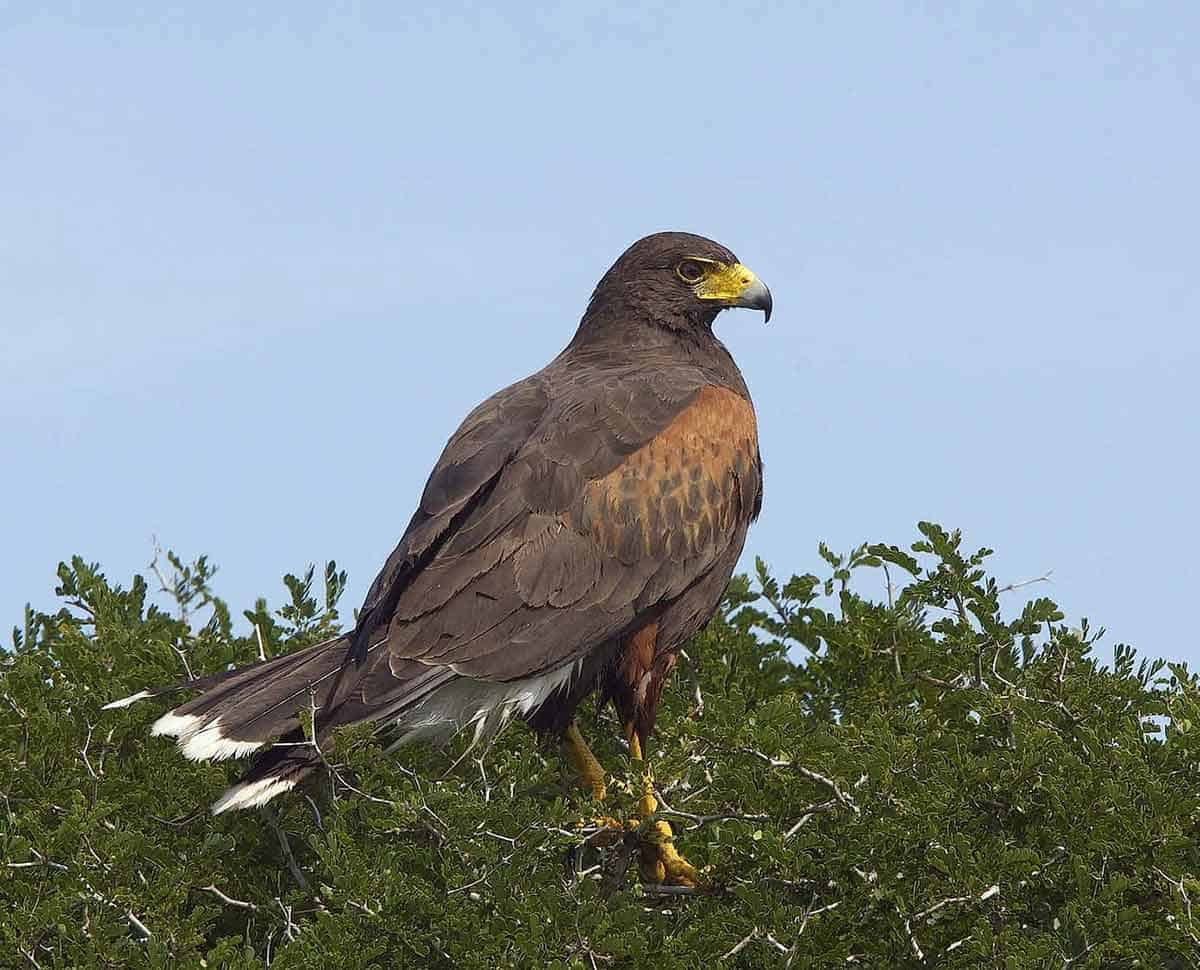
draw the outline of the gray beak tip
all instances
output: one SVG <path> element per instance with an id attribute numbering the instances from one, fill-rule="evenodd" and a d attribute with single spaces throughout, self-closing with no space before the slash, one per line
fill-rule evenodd
<path id="1" fill-rule="evenodd" d="M 761 310 L 764 314 L 764 323 L 769 323 L 772 314 L 773 302 L 769 288 L 760 280 L 756 279 L 740 297 L 736 305 L 741 307 Z"/>

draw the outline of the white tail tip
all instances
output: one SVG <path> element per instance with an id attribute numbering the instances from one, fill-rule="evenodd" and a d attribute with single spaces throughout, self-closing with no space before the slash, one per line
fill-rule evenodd
<path id="1" fill-rule="evenodd" d="M 176 737 L 182 754 L 191 760 L 220 760 L 247 755 L 264 747 L 264 742 L 241 740 L 230 738 L 224 734 L 220 716 L 206 723 L 205 719 L 196 715 L 179 715 L 169 712 L 157 720 L 150 730 L 153 735 L 163 735 Z"/>
<path id="2" fill-rule="evenodd" d="M 241 783 L 231 786 L 211 805 L 211 812 L 215 815 L 228 810 L 248 809 L 264 804 L 276 796 L 293 788 L 296 784 L 296 780 L 268 777 L 257 781 Z"/>
<path id="3" fill-rule="evenodd" d="M 155 721 L 151 728 L 151 734 L 157 736 L 169 736 L 181 738 L 185 738 L 197 729 L 202 719 L 194 715 L 177 715 L 173 712 L 167 712 Z"/>
<path id="4" fill-rule="evenodd" d="M 110 710 L 122 708 L 132 705 L 138 701 L 152 696 L 149 690 L 143 690 L 124 698 L 110 702 L 102 707 L 101 710 Z"/>

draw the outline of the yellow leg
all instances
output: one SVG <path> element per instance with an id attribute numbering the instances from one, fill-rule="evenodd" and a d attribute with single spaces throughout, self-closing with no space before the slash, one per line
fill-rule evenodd
<path id="1" fill-rule="evenodd" d="M 694 887 L 701 883 L 701 874 L 675 849 L 672 828 L 668 822 L 656 818 L 647 828 L 642 821 L 634 820 L 642 828 L 639 855 L 639 870 L 643 882 Z M 642 774 L 642 793 L 637 805 L 637 814 L 640 820 L 645 820 L 657 812 L 659 807 L 654 792 L 653 776 L 647 767 Z M 632 761 L 644 764 L 640 740 L 632 722 L 624 726 Z"/>
<path id="2" fill-rule="evenodd" d="M 604 800 L 607 793 L 604 771 L 583 737 L 576 723 L 572 721 L 564 734 L 563 744 L 565 756 L 575 771 L 582 786 L 589 789 L 596 800 Z"/>
<path id="3" fill-rule="evenodd" d="M 630 749 L 630 757 L 632 761 L 643 762 L 643 757 L 640 740 L 640 738 L 632 721 L 624 726 L 625 735 Z"/>

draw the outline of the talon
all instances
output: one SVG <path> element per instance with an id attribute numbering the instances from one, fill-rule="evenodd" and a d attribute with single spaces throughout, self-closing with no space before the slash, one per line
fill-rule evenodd
<path id="1" fill-rule="evenodd" d="M 610 816 L 596 816 L 589 818 L 578 818 L 574 824 L 575 828 L 579 829 L 590 828 L 605 829 L 612 828 L 624 830 L 624 824 L 618 820 Z"/>
<path id="2" fill-rule="evenodd" d="M 590 844 L 599 847 L 608 848 L 624 837 L 625 827 L 621 821 L 609 816 L 594 817 L 589 820 L 581 819 L 575 824 L 577 829 L 596 828 L 595 832 L 590 833 L 585 841 Z"/>
<path id="3" fill-rule="evenodd" d="M 653 782 L 648 773 L 643 779 L 643 792 L 636 805 L 636 811 L 639 816 L 644 818 L 648 817 L 658 811 L 658 803 L 653 793 Z"/>
<path id="4" fill-rule="evenodd" d="M 700 885 L 703 881 L 700 873 L 675 847 L 672 827 L 665 820 L 655 819 L 651 825 L 642 827 L 639 855 L 639 873 L 643 882 L 693 887 Z M 654 793 L 654 783 L 652 773 L 647 769 L 642 776 L 642 793 L 635 808 L 640 821 L 652 817 L 660 808 Z M 631 760 L 642 761 L 642 755 L 638 735 L 632 723 L 626 726 L 626 735 L 630 742 Z"/>
<path id="5" fill-rule="evenodd" d="M 658 819 L 643 836 L 639 868 L 643 881 L 690 887 L 701 885 L 702 879 L 700 871 L 678 852 L 674 844 L 673 832 L 669 823 Z"/>
<path id="6" fill-rule="evenodd" d="M 587 843 L 600 848 L 610 847 L 625 838 L 636 837 L 639 875 L 643 883 L 695 887 L 704 883 L 701 873 L 675 847 L 673 830 L 668 822 L 653 817 L 659 810 L 652 773 L 644 765 L 640 739 L 633 723 L 626 723 L 625 736 L 629 743 L 630 759 L 642 768 L 640 785 L 634 780 L 618 779 L 615 783 L 620 793 L 637 797 L 633 814 L 623 822 L 610 816 L 579 819 L 576 828 L 594 827 L 598 830 L 587 837 Z M 594 798 L 603 801 L 609 792 L 603 769 L 583 738 L 576 723 L 572 722 L 563 734 L 564 754 L 574 770 L 582 787 L 590 790 Z"/>

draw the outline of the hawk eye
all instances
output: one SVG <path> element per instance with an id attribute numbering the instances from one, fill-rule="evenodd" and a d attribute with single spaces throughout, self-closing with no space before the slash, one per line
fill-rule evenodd
<path id="1" fill-rule="evenodd" d="M 704 269 L 702 265 L 696 261 L 688 259 L 681 262 L 677 267 L 677 275 L 685 282 L 691 284 L 697 283 L 704 277 Z"/>

